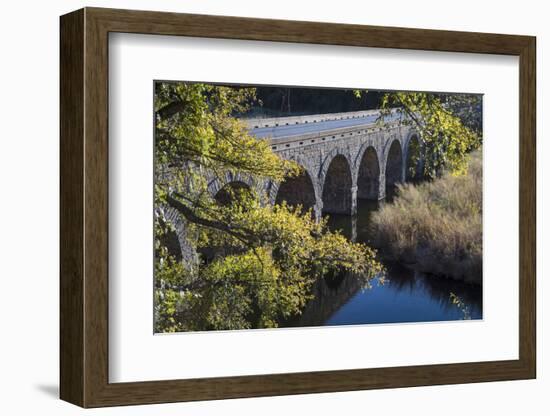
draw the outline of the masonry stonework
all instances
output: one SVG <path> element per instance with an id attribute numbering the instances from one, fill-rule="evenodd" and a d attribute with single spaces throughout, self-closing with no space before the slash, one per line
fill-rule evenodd
<path id="1" fill-rule="evenodd" d="M 381 200 L 385 198 L 387 186 L 406 181 L 406 165 L 409 141 L 417 134 L 410 125 L 395 125 L 382 128 L 378 127 L 351 129 L 344 133 L 330 134 L 319 138 L 313 143 L 307 143 L 304 137 L 291 138 L 302 145 L 288 148 L 279 145 L 273 150 L 285 159 L 294 160 L 303 167 L 311 182 L 311 187 L 294 187 L 293 190 L 299 195 L 278 196 L 279 184 L 271 184 L 272 194 L 271 201 L 286 199 L 296 200 L 308 193 L 315 198 L 314 210 L 318 217 L 322 212 L 354 215 L 356 211 L 357 199 Z"/>

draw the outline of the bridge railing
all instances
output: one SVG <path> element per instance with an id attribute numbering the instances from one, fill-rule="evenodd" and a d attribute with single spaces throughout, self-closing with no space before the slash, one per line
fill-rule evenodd
<path id="1" fill-rule="evenodd" d="M 368 110 L 364 111 L 321 114 L 299 116 L 265 118 L 261 118 L 241 119 L 248 127 L 252 131 L 258 128 L 274 127 L 296 125 L 310 123 L 315 123 L 325 121 L 356 119 L 380 115 L 380 110 Z"/>
<path id="2" fill-rule="evenodd" d="M 273 138 L 269 138 L 269 142 L 272 146 L 272 150 L 277 151 L 287 150 L 291 148 L 327 143 L 333 141 L 343 140 L 352 138 L 358 135 L 370 134 L 382 131 L 394 129 L 400 127 L 401 123 L 397 120 L 386 123 L 382 126 L 373 123 L 368 125 L 345 127 L 302 134 L 297 136 L 289 136 Z"/>

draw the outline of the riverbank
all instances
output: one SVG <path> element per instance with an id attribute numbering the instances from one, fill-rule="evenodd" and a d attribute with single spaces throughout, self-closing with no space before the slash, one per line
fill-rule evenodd
<path id="1" fill-rule="evenodd" d="M 383 257 L 402 263 L 413 269 L 427 273 L 448 277 L 470 283 L 481 284 L 482 276 L 482 152 L 478 150 L 470 155 L 468 171 L 466 175 L 456 177 L 446 173 L 439 179 L 417 185 L 407 184 L 399 186 L 397 195 L 392 204 L 384 204 L 377 212 L 373 213 L 372 224 L 373 245 L 377 247 Z"/>

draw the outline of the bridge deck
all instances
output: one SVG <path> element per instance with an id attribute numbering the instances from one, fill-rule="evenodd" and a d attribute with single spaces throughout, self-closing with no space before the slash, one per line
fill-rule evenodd
<path id="1" fill-rule="evenodd" d="M 281 123 L 277 126 L 270 118 L 267 127 L 256 127 L 253 125 L 262 125 L 262 120 L 255 120 L 251 124 L 249 121 L 249 132 L 259 138 L 270 138 L 274 139 L 295 137 L 320 133 L 327 131 L 344 130 L 347 128 L 354 128 L 374 125 L 379 116 L 379 111 L 368 111 L 358 115 L 357 111 L 349 114 L 354 114 L 353 118 L 326 119 L 331 114 L 306 117 L 301 116 L 295 117 L 281 117 Z M 386 122 L 396 121 L 399 116 L 396 112 L 384 118 Z"/>

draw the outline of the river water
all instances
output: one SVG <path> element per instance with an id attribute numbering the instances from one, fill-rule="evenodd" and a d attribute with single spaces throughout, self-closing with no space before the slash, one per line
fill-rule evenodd
<path id="1" fill-rule="evenodd" d="M 385 263 L 386 271 L 384 279 L 374 278 L 369 288 L 365 288 L 357 277 L 343 274 L 317 282 L 314 291 L 315 298 L 307 304 L 302 314 L 280 326 L 313 326 L 392 323 L 444 321 L 482 318 L 482 288 L 478 285 L 473 285 L 436 276 L 431 276 L 407 268 L 399 264 Z M 377 202 L 359 201 L 357 217 L 330 214 L 328 224 L 331 230 L 340 230 L 349 238 L 359 242 L 369 243 L 369 227 L 371 215 L 379 207 Z"/>

